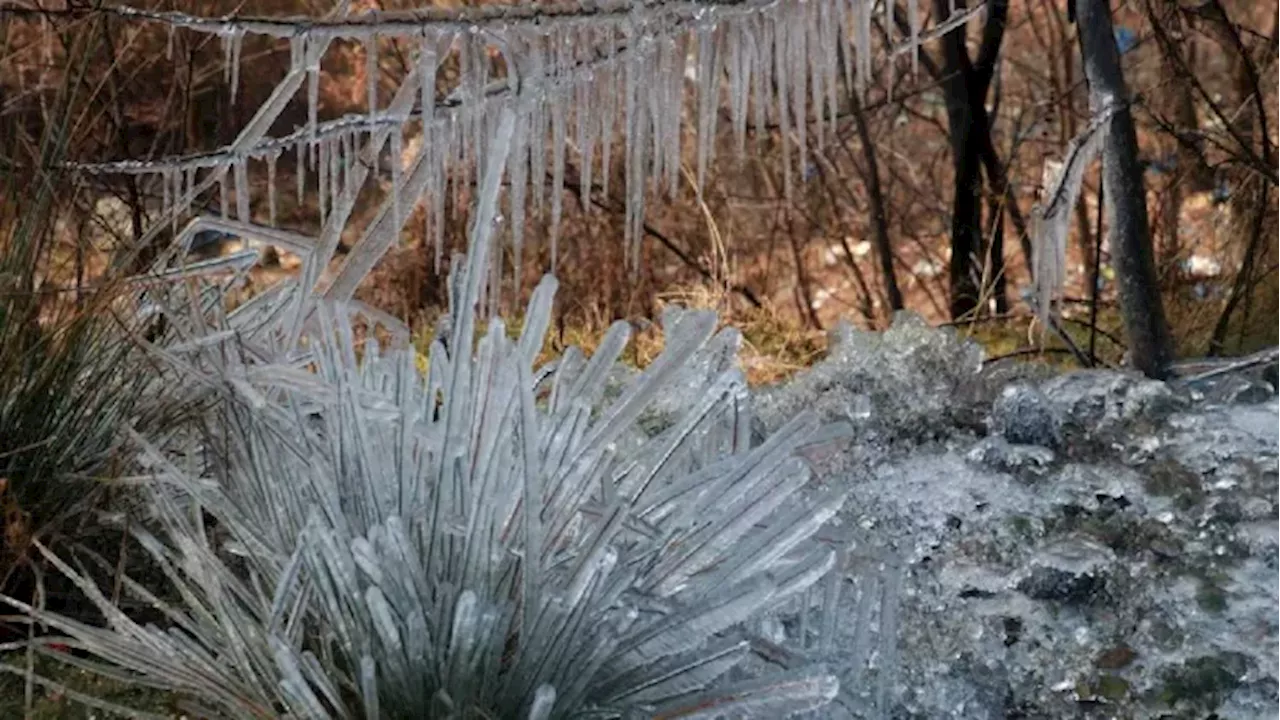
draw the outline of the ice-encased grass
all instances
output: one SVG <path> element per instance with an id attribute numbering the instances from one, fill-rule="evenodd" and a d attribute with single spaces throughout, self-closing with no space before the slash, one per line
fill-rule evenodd
<path id="1" fill-rule="evenodd" d="M 834 568 L 835 553 L 808 540 L 845 500 L 841 492 L 796 501 L 809 472 L 793 452 L 818 430 L 818 420 L 806 412 L 753 448 L 744 377 L 722 357 L 738 336 L 730 329 L 714 338 L 715 315 L 704 311 L 673 317 L 663 354 L 608 401 L 603 393 L 630 329 L 619 322 L 591 359 L 572 353 L 546 367 L 533 367 L 551 316 L 556 281 L 548 275 L 534 293 L 521 337 L 510 340 L 500 319 L 476 339 L 476 314 L 487 272 L 488 222 L 473 227 L 472 255 L 454 262 L 452 314 L 421 373 L 411 349 L 357 341 L 350 307 L 316 300 L 299 351 L 259 361 L 215 322 L 199 323 L 208 341 L 184 343 L 185 371 L 201 375 L 209 411 L 198 425 L 161 437 L 136 436 L 160 535 L 134 524 L 131 531 L 174 587 L 174 600 L 127 579 L 122 589 L 163 612 L 169 627 L 142 626 L 117 609 L 106 594 L 62 560 L 48 556 L 106 616 L 108 628 L 94 627 L 12 601 L 95 659 L 57 654 L 73 664 L 199 699 L 198 713 L 226 717 L 698 717 L 710 715 L 777 717 L 823 705 L 835 695 L 839 681 L 819 663 L 716 690 L 713 684 L 750 651 L 739 626 L 815 585 Z M 652 435 L 636 427 L 642 414 L 659 396 L 687 398 L 666 428 Z M 476 213 L 494 219 L 491 180 Z"/>
<path id="2" fill-rule="evenodd" d="M 824 703 L 834 695 L 837 680 L 820 665 L 705 697 L 710 685 L 749 651 L 733 627 L 814 585 L 833 568 L 834 553 L 805 542 L 844 502 L 841 493 L 779 511 L 807 479 L 807 469 L 792 454 L 819 426 L 805 413 L 756 448 L 749 448 L 745 382 L 736 368 L 685 388 L 691 401 L 675 423 L 653 438 L 634 438 L 637 416 L 713 336 L 714 314 L 690 313 L 669 331 L 667 350 L 611 403 L 598 401 L 628 329 L 622 323 L 591 360 L 536 370 L 531 366 L 550 318 L 555 281 L 548 276 L 535 292 L 524 333 L 513 341 L 496 320 L 472 351 L 468 307 L 455 318 L 455 342 L 435 342 L 424 378 L 411 351 L 364 346 L 360 361 L 346 313 L 321 304 L 319 329 L 308 336 L 315 372 L 311 383 L 256 387 L 266 402 L 256 407 L 228 388 L 186 452 L 164 451 L 138 437 L 157 480 L 152 495 L 164 537 L 133 530 L 183 598 L 172 608 L 133 582 L 126 588 L 165 611 L 170 629 L 137 626 L 87 581 L 80 584 L 110 622 L 105 630 L 29 610 L 120 674 L 196 697 L 219 715 L 233 717 L 539 717 L 692 715 L 758 707 L 770 717 Z"/>
<path id="3" fill-rule="evenodd" d="M 135 622 L 80 570 L 46 551 L 47 560 L 75 582 L 108 621 L 99 628 L 6 598 L 41 623 L 63 632 L 73 653 L 46 653 L 70 664 L 185 696 L 191 715 L 234 718 L 783 717 L 821 707 L 838 695 L 840 682 L 818 653 L 794 653 L 783 672 L 747 678 L 729 674 L 758 644 L 745 623 L 795 600 L 836 571 L 836 551 L 812 539 L 845 502 L 842 490 L 802 493 L 809 472 L 795 452 L 821 430 L 814 414 L 803 411 L 754 448 L 745 379 L 730 360 L 740 339 L 733 329 L 716 334 L 714 312 L 671 314 L 663 354 L 620 388 L 609 387 L 630 326 L 617 322 L 591 358 L 572 352 L 543 367 L 534 366 L 551 318 L 556 281 L 546 276 L 532 297 L 520 337 L 511 339 L 498 319 L 478 338 L 477 319 L 489 280 L 498 195 L 516 118 L 508 112 L 495 127 L 481 180 L 468 257 L 456 257 L 450 279 L 450 312 L 422 370 L 402 331 L 385 350 L 355 317 L 380 315 L 303 289 L 308 273 L 227 313 L 224 297 L 244 268 L 237 257 L 175 272 L 177 281 L 148 289 L 151 310 L 169 319 L 155 352 L 182 379 L 169 392 L 198 399 L 207 410 L 194 422 L 133 439 L 151 503 L 152 520 L 128 528 L 173 588 L 168 594 L 121 576 L 120 589 L 163 614 L 166 628 Z M 826 593 L 819 627 L 833 627 L 839 593 Z M 306 254 L 306 239 L 245 225 L 244 229 L 292 240 Z M 658 428 L 641 420 L 657 404 L 664 419 Z M 91 698 L 101 708 L 144 716 Z M 111 567 L 88 551 L 82 558 Z"/>

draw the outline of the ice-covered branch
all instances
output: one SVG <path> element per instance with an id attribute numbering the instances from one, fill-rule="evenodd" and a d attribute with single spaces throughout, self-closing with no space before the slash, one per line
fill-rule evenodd
<path id="1" fill-rule="evenodd" d="M 221 35 L 244 34 L 288 38 L 303 36 L 332 39 L 356 39 L 373 34 L 385 37 L 419 37 L 427 30 L 455 32 L 492 32 L 499 35 L 514 31 L 533 30 L 544 33 L 557 26 L 593 28 L 607 23 L 642 22 L 659 15 L 680 19 L 699 19 L 709 12 L 734 13 L 751 13 L 777 5 L 781 0 L 661 0 L 655 1 L 617 0 L 598 2 L 586 0 L 581 2 L 570 2 L 449 8 L 424 8 L 407 11 L 370 10 L 360 15 L 326 19 L 227 15 L 222 17 L 202 16 L 173 11 L 157 11 L 125 6 L 113 6 L 94 10 L 130 19 L 154 22 L 201 33 Z"/>
<path id="2" fill-rule="evenodd" d="M 447 187 L 465 193 L 484 153 L 483 142 L 494 111 L 509 106 L 519 118 L 509 168 L 508 206 L 517 266 L 527 206 L 548 215 L 554 264 L 568 150 L 576 155 L 585 207 L 598 179 L 607 195 L 616 140 L 620 138 L 626 203 L 625 234 L 635 263 L 647 196 L 678 188 L 686 121 L 693 129 L 698 193 L 713 159 L 720 108 L 727 105 L 732 134 L 741 151 L 751 122 L 760 137 L 778 129 L 785 195 L 792 192 L 814 133 L 819 147 L 834 124 L 846 87 L 864 90 L 872 70 L 872 0 L 771 0 L 649 2 L 617 1 L 372 13 L 323 19 L 210 17 L 116 7 L 109 12 L 222 36 L 231 77 L 238 76 L 239 48 L 246 34 L 288 38 L 291 65 L 285 81 L 236 143 L 212 152 L 182 157 L 77 166 L 81 172 L 148 174 L 160 178 L 166 208 L 184 208 L 194 197 L 216 187 L 224 211 L 251 220 L 249 165 L 252 159 L 267 165 L 268 216 L 274 223 L 276 163 L 287 151 L 296 156 L 299 202 L 306 184 L 314 181 L 321 220 L 362 187 L 370 170 L 391 178 L 388 233 L 398 234 L 406 210 L 421 202 L 438 239 Z M 362 41 L 369 68 L 368 107 L 361 114 L 319 121 L 320 62 L 330 42 L 338 38 Z M 381 109 L 377 102 L 379 40 L 392 36 L 417 44 L 416 76 L 403 80 L 421 100 Z M 263 132 L 305 83 L 308 112 L 307 126 L 272 139 Z M 444 100 L 437 99 L 438 74 L 446 58 L 457 63 Z M 914 22 L 902 48 L 886 48 L 892 57 L 915 49 L 924 30 Z M 953 29 L 974 15 L 972 10 L 939 20 L 932 33 Z M 402 155 L 405 132 L 421 132 L 420 150 L 413 158 Z M 384 137 L 371 152 L 360 149 L 364 135 Z M 391 145 L 390 168 L 380 158 L 388 137 Z M 405 194 L 401 182 L 414 177 L 416 192 Z M 909 15 L 921 16 L 912 0 Z"/>
<path id="3" fill-rule="evenodd" d="M 1035 227 L 1033 235 L 1035 300 L 1037 312 L 1046 325 L 1053 318 L 1054 300 L 1066 281 L 1066 248 L 1071 214 L 1078 200 L 1087 166 L 1100 154 L 1104 141 L 1108 123 L 1122 105 L 1109 102 L 1067 146 L 1062 162 L 1047 164 L 1045 170 L 1046 177 L 1044 198 L 1032 211 Z"/>

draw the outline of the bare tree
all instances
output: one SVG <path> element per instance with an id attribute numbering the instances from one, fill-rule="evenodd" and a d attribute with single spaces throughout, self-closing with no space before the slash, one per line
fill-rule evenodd
<path id="1" fill-rule="evenodd" d="M 1154 259 L 1142 167 L 1138 155 L 1137 137 L 1114 35 L 1109 0 L 1075 0 L 1074 5 L 1086 75 L 1089 84 L 1091 105 L 1095 113 L 1112 110 L 1103 150 L 1104 160 L 1103 183 L 1110 211 L 1111 247 L 1117 278 L 1122 316 L 1128 340 L 1132 364 L 1150 377 L 1161 379 L 1166 376 L 1174 356 L 1173 345 L 1162 302 Z"/>
<path id="2" fill-rule="evenodd" d="M 973 313 L 979 305 L 982 249 L 984 245 L 982 215 L 982 145 L 984 137 L 989 143 L 990 120 L 985 106 L 1003 39 L 1009 4 L 1007 0 L 994 0 L 989 5 L 977 59 L 970 58 L 963 33 L 948 33 L 941 38 L 942 62 L 942 83 L 947 110 L 955 178 L 951 230 L 950 286 L 950 312 L 952 319 L 960 319 Z M 935 14 L 945 18 L 950 12 L 947 0 L 935 0 Z M 962 10 L 965 3 L 961 0 L 955 7 Z"/>

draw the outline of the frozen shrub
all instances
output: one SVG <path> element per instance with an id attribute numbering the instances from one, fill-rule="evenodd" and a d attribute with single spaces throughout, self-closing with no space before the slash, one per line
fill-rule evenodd
<path id="1" fill-rule="evenodd" d="M 750 416 L 742 373 L 724 360 L 734 332 L 713 336 L 715 314 L 695 311 L 671 319 L 664 353 L 606 401 L 604 387 L 629 336 L 626 323 L 616 323 L 591 359 L 570 352 L 548 367 L 533 367 L 551 316 L 555 280 L 547 276 L 534 293 L 521 337 L 511 341 L 499 319 L 475 339 L 476 313 L 487 268 L 485 224 L 480 224 L 470 258 L 454 262 L 453 310 L 421 373 L 411 348 L 354 339 L 352 306 L 317 301 L 297 350 L 254 363 L 251 348 L 210 321 L 205 342 L 187 342 L 185 365 L 211 408 L 198 427 L 135 440 L 152 483 L 153 513 L 165 532 L 132 531 L 176 589 L 177 602 L 126 579 L 124 589 L 165 614 L 169 628 L 142 626 L 120 612 L 82 573 L 49 555 L 105 615 L 108 628 L 93 627 L 10 601 L 71 638 L 68 644 L 97 658 L 90 668 L 199 699 L 198 713 L 225 717 L 386 718 L 503 717 L 784 717 L 828 704 L 840 687 L 834 673 L 815 661 L 755 680 L 727 675 L 753 648 L 744 624 L 806 592 L 834 570 L 836 553 L 811 537 L 844 504 L 843 492 L 801 495 L 809 473 L 792 452 L 820 428 L 813 413 L 800 413 L 756 448 L 749 448 Z M 652 432 L 635 432 L 643 412 L 677 386 L 685 402 L 665 405 L 670 421 Z"/>

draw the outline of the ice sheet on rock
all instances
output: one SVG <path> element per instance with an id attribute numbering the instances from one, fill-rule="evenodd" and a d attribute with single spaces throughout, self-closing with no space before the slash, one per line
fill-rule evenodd
<path id="1" fill-rule="evenodd" d="M 952 423 L 963 404 L 952 402 L 953 396 L 964 397 L 977 382 L 983 356 L 981 348 L 946 329 L 933 329 L 915 315 L 898 313 L 891 328 L 882 333 L 861 332 L 847 325 L 834 329 L 827 357 L 788 383 L 762 391 L 756 398 L 756 412 L 769 428 L 776 427 L 802 408 L 814 409 L 827 421 L 847 420 L 858 438 L 872 443 L 906 437 L 926 438 Z"/>

